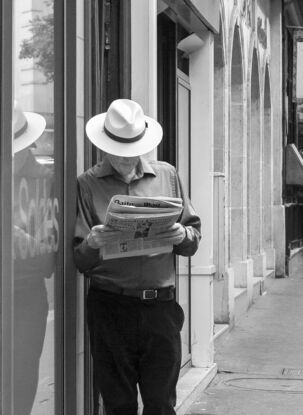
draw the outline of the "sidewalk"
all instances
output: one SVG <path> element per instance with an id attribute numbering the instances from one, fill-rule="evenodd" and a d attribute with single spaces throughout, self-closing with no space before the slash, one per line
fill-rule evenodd
<path id="1" fill-rule="evenodd" d="M 272 415 L 303 415 L 303 270 L 296 273 L 290 278 L 280 279 L 270 279 L 266 287 L 267 291 L 263 296 L 258 298 L 251 308 L 219 345 L 216 351 L 215 361 L 218 365 L 218 373 L 210 385 L 187 411 L 186 415 Z"/>

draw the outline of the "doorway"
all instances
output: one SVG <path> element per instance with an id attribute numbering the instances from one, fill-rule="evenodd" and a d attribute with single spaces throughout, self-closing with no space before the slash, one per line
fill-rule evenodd
<path id="1" fill-rule="evenodd" d="M 181 179 L 185 191 L 190 195 L 191 180 L 190 176 L 191 128 L 191 92 L 189 72 L 189 59 L 186 53 L 178 48 L 178 43 L 189 35 L 186 29 L 179 23 L 173 20 L 164 13 L 159 13 L 158 18 L 158 119 L 163 128 L 163 139 L 158 148 L 158 159 L 166 161 L 175 166 Z M 191 266 L 190 259 L 179 256 L 176 260 L 176 277 L 177 299 L 184 311 L 185 319 L 181 334 L 182 344 L 182 367 L 185 368 L 191 364 L 191 295 L 190 272 Z"/>

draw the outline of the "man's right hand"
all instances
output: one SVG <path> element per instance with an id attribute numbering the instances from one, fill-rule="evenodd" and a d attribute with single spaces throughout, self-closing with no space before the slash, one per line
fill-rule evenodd
<path id="1" fill-rule="evenodd" d="M 91 230 L 86 239 L 87 242 L 90 247 L 94 249 L 98 249 L 110 243 L 114 242 L 118 240 L 121 234 L 121 231 L 115 230 L 112 228 L 108 226 L 104 225 L 95 225 Z"/>

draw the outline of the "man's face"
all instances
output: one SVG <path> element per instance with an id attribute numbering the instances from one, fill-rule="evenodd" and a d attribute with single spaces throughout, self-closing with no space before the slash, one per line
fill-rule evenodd
<path id="1" fill-rule="evenodd" d="M 107 153 L 107 157 L 111 164 L 114 169 L 123 177 L 128 175 L 133 172 L 136 168 L 139 162 L 140 158 L 139 156 L 133 157 L 125 157 L 115 156 Z"/>
<path id="2" fill-rule="evenodd" d="M 27 148 L 15 153 L 13 159 L 13 165 L 15 175 L 21 168 L 22 168 L 25 163 L 26 160 L 29 156 L 30 150 L 28 146 Z"/>

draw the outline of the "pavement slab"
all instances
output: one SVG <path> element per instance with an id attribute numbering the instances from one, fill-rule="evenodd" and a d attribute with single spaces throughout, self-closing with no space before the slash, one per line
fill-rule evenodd
<path id="1" fill-rule="evenodd" d="M 218 373 L 207 389 L 203 391 L 185 414 L 190 415 L 272 415 L 303 415 L 303 270 L 298 272 L 290 278 L 272 279 L 265 294 L 257 299 L 253 305 L 232 330 L 225 337 L 224 342 L 220 342 L 215 354 L 215 361 L 218 366 Z"/>

